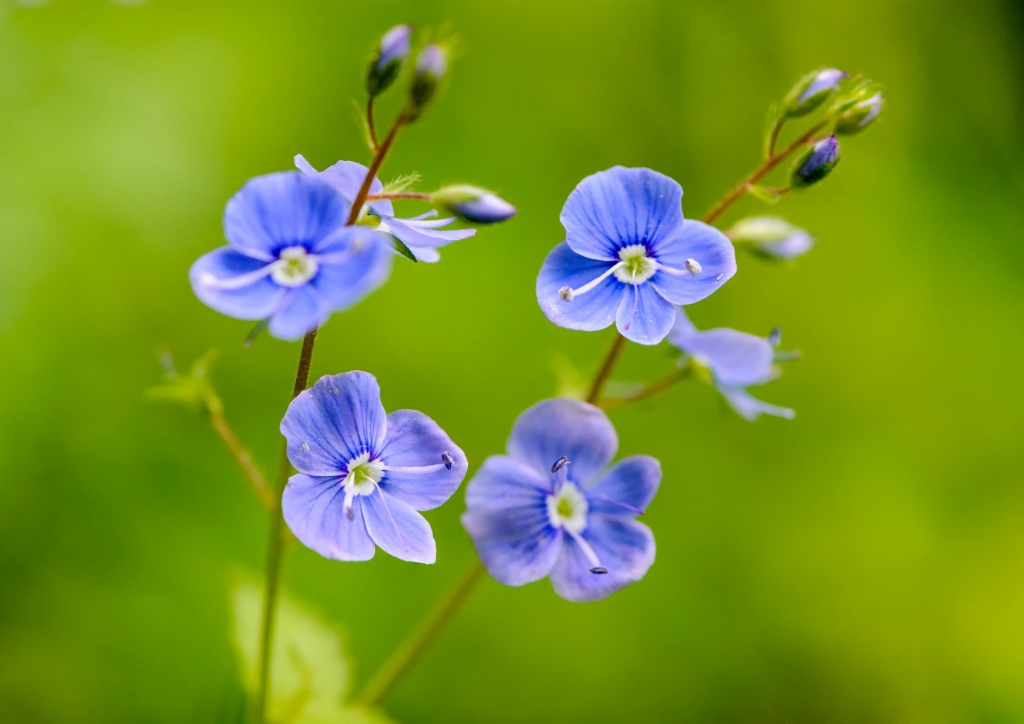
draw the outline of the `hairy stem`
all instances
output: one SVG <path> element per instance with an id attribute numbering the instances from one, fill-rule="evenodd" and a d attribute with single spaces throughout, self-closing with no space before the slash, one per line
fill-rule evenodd
<path id="1" fill-rule="evenodd" d="M 379 145 L 362 184 L 353 202 L 346 225 L 353 225 L 358 219 L 363 206 L 366 201 L 373 182 L 391 147 L 395 141 L 399 132 L 408 120 L 407 112 L 403 111 L 398 115 L 383 142 Z"/>
<path id="2" fill-rule="evenodd" d="M 416 200 L 429 201 L 432 195 L 424 193 L 401 192 L 403 193 L 390 193 L 368 194 L 366 200 L 369 201 L 386 199 L 407 200 Z"/>
<path id="3" fill-rule="evenodd" d="M 226 420 L 222 411 L 217 407 L 211 407 L 209 411 L 210 421 L 214 429 L 223 442 L 242 471 L 246 479 L 263 504 L 269 509 L 275 506 L 275 496 L 263 475 Z"/>
<path id="4" fill-rule="evenodd" d="M 691 371 L 688 365 L 646 385 L 632 395 L 618 398 L 611 398 L 600 400 L 596 405 L 605 410 L 614 410 L 655 395 L 669 388 L 690 376 Z"/>
<path id="5" fill-rule="evenodd" d="M 475 561 L 471 567 L 455 586 L 435 607 L 408 638 L 399 646 L 363 688 L 356 700 L 367 706 L 374 705 L 388 695 L 410 669 L 415 665 L 422 654 L 437 638 L 449 622 L 457 613 L 487 569 L 479 561 Z"/>
<path id="6" fill-rule="evenodd" d="M 755 184 L 767 175 L 796 150 L 810 141 L 826 126 L 828 122 L 822 121 L 814 126 L 773 156 L 767 159 L 742 180 L 710 209 L 702 219 L 705 223 L 712 224 L 731 206 L 746 194 L 749 187 Z"/>

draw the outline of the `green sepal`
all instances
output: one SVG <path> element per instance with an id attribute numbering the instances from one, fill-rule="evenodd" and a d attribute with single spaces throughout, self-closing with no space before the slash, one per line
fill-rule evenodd
<path id="1" fill-rule="evenodd" d="M 400 254 L 414 262 L 419 262 L 415 255 L 406 244 L 396 237 L 391 237 L 395 248 Z"/>

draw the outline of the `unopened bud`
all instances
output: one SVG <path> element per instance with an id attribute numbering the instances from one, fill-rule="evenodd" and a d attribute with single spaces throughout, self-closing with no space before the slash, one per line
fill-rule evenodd
<path id="1" fill-rule="evenodd" d="M 794 168 L 791 179 L 791 185 L 794 189 L 808 187 L 822 180 L 830 173 L 840 160 L 839 145 L 834 134 L 830 134 L 828 137 L 818 142 L 799 160 Z"/>
<path id="2" fill-rule="evenodd" d="M 469 185 L 454 185 L 445 187 L 431 194 L 431 203 L 442 207 L 468 221 L 480 224 L 489 224 L 507 220 L 516 214 L 516 208 L 490 191 Z"/>
<path id="3" fill-rule="evenodd" d="M 861 131 L 876 120 L 884 109 L 884 100 L 881 92 L 876 92 L 874 95 L 859 101 L 850 106 L 840 113 L 836 120 L 835 133 L 850 135 Z"/>
<path id="4" fill-rule="evenodd" d="M 423 49 L 418 56 L 412 85 L 410 93 L 410 103 L 413 114 L 417 115 L 429 102 L 434 97 L 447 68 L 447 61 L 445 53 L 438 44 L 430 44 Z"/>
<path id="5" fill-rule="evenodd" d="M 382 37 L 378 48 L 368 70 L 366 81 L 366 87 L 370 96 L 374 97 L 385 91 L 395 80 L 409 52 L 412 25 L 398 25 L 386 32 Z"/>
<path id="6" fill-rule="evenodd" d="M 764 216 L 747 218 L 738 222 L 727 232 L 727 236 L 736 244 L 748 244 L 757 252 L 765 256 L 781 259 L 790 259 L 798 257 L 808 251 L 814 244 L 813 237 L 806 231 L 793 225 L 781 218 Z"/>
<path id="7" fill-rule="evenodd" d="M 783 101 L 783 113 L 788 117 L 796 117 L 805 115 L 818 107 L 833 94 L 841 82 L 848 74 L 837 69 L 830 69 L 817 70 L 805 76 L 793 86 Z"/>

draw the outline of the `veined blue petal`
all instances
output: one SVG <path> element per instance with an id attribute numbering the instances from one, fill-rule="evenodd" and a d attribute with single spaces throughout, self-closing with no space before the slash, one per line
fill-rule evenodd
<path id="1" fill-rule="evenodd" d="M 643 345 L 654 345 L 660 343 L 671 330 L 676 318 L 675 306 L 667 300 L 649 282 L 636 285 L 625 285 L 626 293 L 622 298 L 616 313 L 616 326 L 620 333 L 629 340 Z"/>
<path id="2" fill-rule="evenodd" d="M 251 256 L 269 261 L 273 260 L 281 249 L 293 246 L 302 246 L 308 249 L 343 225 L 350 205 L 323 181 L 293 171 L 269 174 L 251 179 L 228 201 L 224 216 L 225 234 L 231 245 Z"/>
<path id="3" fill-rule="evenodd" d="M 585 402 L 563 398 L 543 400 L 524 411 L 515 422 L 506 448 L 511 457 L 529 466 L 542 475 L 552 479 L 550 469 L 559 458 L 565 457 L 569 459 L 568 478 L 582 487 L 591 481 L 614 456 L 618 443 L 615 429 L 602 410 Z"/>
<path id="4" fill-rule="evenodd" d="M 440 254 L 436 249 L 427 247 L 409 247 L 410 250 L 419 262 L 436 263 L 441 259 Z"/>
<path id="5" fill-rule="evenodd" d="M 391 242 L 386 235 L 363 227 L 351 227 L 345 230 L 344 243 L 327 247 L 320 252 L 326 260 L 321 264 L 317 275 L 309 282 L 329 301 L 332 311 L 341 311 L 350 307 L 381 286 L 390 275 L 393 259 L 390 249 Z M 332 258 L 340 259 L 338 263 L 331 263 Z"/>
<path id="6" fill-rule="evenodd" d="M 695 303 L 709 296 L 733 276 L 736 271 L 735 251 L 732 244 L 724 234 L 713 227 L 698 221 L 683 221 L 681 235 L 663 239 L 652 251 L 659 264 L 668 269 L 660 269 L 649 281 L 669 302 L 682 305 Z M 700 272 L 693 276 L 686 268 L 687 259 L 695 260 L 700 266 Z"/>
<path id="7" fill-rule="evenodd" d="M 769 404 L 755 398 L 744 389 L 724 386 L 719 386 L 718 389 L 729 404 L 736 412 L 749 421 L 755 421 L 761 414 L 765 414 L 790 419 L 795 417 L 795 410 Z"/>
<path id="8" fill-rule="evenodd" d="M 302 544 L 329 559 L 345 561 L 362 561 L 371 559 L 375 551 L 374 544 L 367 531 L 362 515 L 360 498 L 353 499 L 353 516 L 349 519 L 344 510 L 344 491 L 340 478 L 316 477 L 300 474 L 291 477 L 283 493 L 282 502 L 283 516 L 290 530 Z"/>
<path id="9" fill-rule="evenodd" d="M 546 500 L 550 490 L 546 479 L 530 467 L 505 456 L 492 456 L 486 460 L 467 487 L 467 511 L 461 519 L 481 560 L 492 577 L 505 585 L 517 586 L 538 580 L 549 574 L 558 555 L 562 534 L 549 523 Z"/>
<path id="10" fill-rule="evenodd" d="M 385 440 L 380 451 L 380 459 L 388 468 L 379 485 L 384 492 L 418 510 L 427 510 L 435 508 L 447 501 L 456 490 L 466 475 L 468 463 L 464 453 L 434 421 L 419 411 L 399 410 L 387 415 Z M 443 457 L 446 452 L 454 462 L 449 470 Z"/>
<path id="11" fill-rule="evenodd" d="M 382 491 L 378 487 L 373 493 L 360 497 L 365 525 L 370 537 L 377 546 L 394 557 L 407 561 L 432 564 L 436 559 L 436 546 L 430 526 L 422 515 L 406 504 Z"/>
<path id="12" fill-rule="evenodd" d="M 676 308 L 676 320 L 667 338 L 670 343 L 682 349 L 682 345 L 689 337 L 698 332 L 697 328 L 692 323 L 682 308 Z"/>
<path id="13" fill-rule="evenodd" d="M 728 387 L 742 387 L 766 382 L 770 380 L 775 350 L 767 339 L 730 329 L 713 329 L 687 336 L 679 346 L 684 351 L 698 358 L 711 369 L 717 382 Z"/>
<path id="14" fill-rule="evenodd" d="M 407 220 L 390 217 L 381 219 L 387 227 L 387 231 L 410 247 L 432 248 L 446 245 L 452 242 L 471 237 L 476 233 L 476 229 L 463 229 L 442 231 L 434 229 L 431 225 L 437 223 L 429 221 L 420 222 L 413 220 Z"/>
<path id="15" fill-rule="evenodd" d="M 281 423 L 281 432 L 286 437 L 288 458 L 297 470 L 306 474 L 322 476 L 343 475 L 347 469 L 347 463 L 366 451 L 375 455 L 382 448 L 385 438 L 386 415 L 380 400 L 380 390 L 375 378 L 366 372 L 355 371 L 336 375 L 323 377 L 311 388 L 300 393 L 291 403 Z"/>
<path id="16" fill-rule="evenodd" d="M 189 277 L 195 294 L 206 305 L 219 312 L 238 319 L 251 320 L 266 319 L 279 307 L 287 291 L 270 280 L 269 270 L 261 276 L 261 271 L 266 269 L 268 262 L 248 256 L 231 247 L 225 246 L 203 255 L 191 267 Z M 247 275 L 252 281 L 239 288 L 225 288 L 223 282 L 236 283 L 244 282 Z"/>
<path id="17" fill-rule="evenodd" d="M 579 602 L 600 600 L 641 579 L 653 563 L 655 556 L 655 543 L 651 531 L 644 525 L 632 520 L 591 516 L 582 536 L 591 547 L 607 573 L 602 575 L 591 573 L 593 563 L 571 536 L 564 536 L 560 554 L 550 575 L 554 590 L 563 598 Z"/>
<path id="18" fill-rule="evenodd" d="M 369 169 L 361 164 L 350 161 L 340 161 L 319 173 L 300 153 L 294 157 L 295 166 L 308 176 L 316 177 L 332 186 L 345 200 L 349 206 L 353 203 Z M 386 199 L 371 202 L 367 205 L 378 215 L 392 216 L 394 212 L 392 202 Z M 369 190 L 369 194 L 377 194 L 383 191 L 383 184 L 378 178 L 374 178 Z"/>
<path id="19" fill-rule="evenodd" d="M 569 197 L 561 213 L 561 221 L 566 230 L 566 241 L 575 252 L 590 258 L 608 261 L 618 261 L 618 251 L 624 246 L 643 243 L 654 249 L 663 239 L 676 235 L 683 220 L 681 205 L 682 190 L 678 183 L 668 177 L 649 169 L 641 168 L 632 169 L 617 166 L 584 178 Z"/>
<path id="20" fill-rule="evenodd" d="M 329 299 L 318 291 L 312 283 L 286 291 L 280 307 L 270 318 L 268 330 L 274 337 L 288 341 L 300 340 L 304 335 L 323 324 L 331 314 L 332 305 Z"/>
<path id="21" fill-rule="evenodd" d="M 603 515 L 633 518 L 646 509 L 657 491 L 662 477 L 662 473 L 659 461 L 652 457 L 644 455 L 637 455 L 621 459 L 593 485 L 585 491 L 589 506 L 589 515 Z"/>
<path id="22" fill-rule="evenodd" d="M 580 289 L 609 271 L 613 267 L 610 262 L 593 260 L 576 253 L 564 242 L 555 247 L 546 258 L 538 276 L 536 287 L 537 299 L 544 313 L 553 323 L 566 328 L 587 331 L 593 331 L 606 328 L 612 324 L 626 286 L 611 273 L 585 293 L 574 296 L 571 301 L 564 301 L 558 291 L 564 287 Z"/>

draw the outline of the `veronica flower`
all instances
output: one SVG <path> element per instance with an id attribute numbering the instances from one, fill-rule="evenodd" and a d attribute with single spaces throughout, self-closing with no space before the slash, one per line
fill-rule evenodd
<path id="1" fill-rule="evenodd" d="M 663 340 L 674 324 L 676 306 L 701 301 L 725 283 L 736 271 L 734 248 L 726 236 L 717 229 L 698 221 L 684 220 L 681 207 L 682 188 L 673 180 L 652 170 L 615 167 L 583 179 L 569 197 L 561 213 L 561 221 L 566 230 L 566 241 L 556 246 L 543 263 L 536 285 L 537 299 L 549 320 L 566 328 L 590 331 L 602 329 L 615 323 L 620 333 L 634 342 L 651 345 Z"/>
<path id="2" fill-rule="evenodd" d="M 660 483 L 661 471 L 658 461 L 648 456 L 632 456 L 602 472 L 617 450 L 617 435 L 604 412 L 584 402 L 562 398 L 542 401 L 525 411 L 515 423 L 507 445 L 507 455 L 489 457 L 467 487 L 467 511 L 461 518 L 484 565 L 496 580 L 515 587 L 549 576 L 557 594 L 572 601 L 600 600 L 643 577 L 655 559 L 655 541 L 649 528 L 633 519 L 648 506 Z"/>
<path id="3" fill-rule="evenodd" d="M 753 421 L 762 413 L 791 419 L 796 415 L 793 410 L 772 405 L 756 399 L 747 392 L 746 387 L 762 384 L 774 379 L 774 364 L 777 355 L 775 348 L 777 337 L 767 339 L 730 329 L 715 329 L 699 332 L 683 311 L 679 308 L 676 322 L 668 338 L 669 342 L 683 351 L 696 363 L 710 372 L 713 384 L 732 408 L 745 419 Z"/>
<path id="4" fill-rule="evenodd" d="M 400 219 L 395 217 L 392 202 L 386 198 L 366 203 L 362 212 L 367 210 L 380 221 L 375 230 L 390 234 L 406 245 L 419 261 L 436 262 L 441 258 L 437 248 L 455 241 L 471 237 L 476 233 L 476 229 L 465 229 L 441 231 L 440 228 L 454 222 L 454 218 L 434 219 L 438 212 L 433 211 L 411 218 Z M 340 161 L 321 172 L 316 171 L 301 154 L 295 157 L 295 164 L 305 175 L 319 178 L 331 185 L 351 204 L 355 199 L 368 171 L 364 165 L 348 161 Z M 375 178 L 370 188 L 370 194 L 382 193 L 384 187 L 380 180 Z"/>
<path id="5" fill-rule="evenodd" d="M 421 412 L 407 410 L 385 413 L 376 379 L 366 372 L 356 371 L 322 378 L 292 401 L 281 424 L 289 459 L 299 473 L 291 478 L 283 493 L 283 515 L 290 529 L 302 543 L 326 558 L 348 561 L 372 559 L 376 545 L 391 555 L 410 562 L 433 563 L 437 553 L 429 523 L 417 512 L 438 507 L 453 494 L 465 476 L 467 462 L 464 454 L 435 422 Z"/>
<path id="6" fill-rule="evenodd" d="M 191 267 L 190 280 L 198 299 L 217 311 L 242 320 L 269 320 L 269 330 L 274 336 L 289 340 L 299 338 L 324 323 L 331 313 L 351 306 L 386 281 L 392 267 L 387 237 L 364 227 L 344 227 L 349 207 L 328 184 L 292 171 L 251 178 L 228 203 L 224 215 L 224 228 L 229 244 L 201 257 Z"/>

